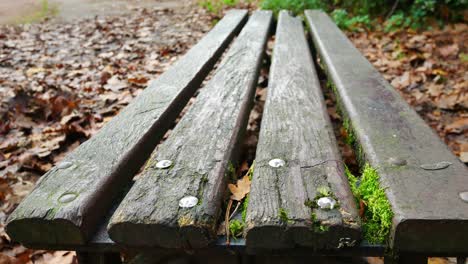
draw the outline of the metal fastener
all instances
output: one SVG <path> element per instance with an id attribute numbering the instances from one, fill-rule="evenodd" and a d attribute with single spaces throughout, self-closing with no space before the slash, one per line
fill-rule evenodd
<path id="1" fill-rule="evenodd" d="M 193 207 L 198 204 L 198 198 L 194 196 L 186 196 L 179 200 L 179 207 L 185 208 L 189 208 Z"/>
<path id="2" fill-rule="evenodd" d="M 444 161 L 440 162 L 431 164 L 421 164 L 420 167 L 425 170 L 439 170 L 444 169 L 448 167 L 453 164 L 451 162 Z"/>
<path id="3" fill-rule="evenodd" d="M 57 168 L 60 169 L 64 169 L 68 168 L 72 165 L 74 164 L 71 162 L 65 161 L 63 162 L 59 162 L 61 163 L 57 164 Z"/>
<path id="4" fill-rule="evenodd" d="M 407 165 L 407 161 L 405 159 L 397 157 L 391 157 L 388 159 L 388 163 L 395 166 L 402 166 Z"/>
<path id="5" fill-rule="evenodd" d="M 317 205 L 318 205 L 320 209 L 334 209 L 334 208 L 336 204 L 336 200 L 330 197 L 323 197 L 319 199 L 318 198 Z"/>
<path id="6" fill-rule="evenodd" d="M 268 164 L 272 167 L 275 168 L 283 167 L 285 165 L 285 161 L 281 159 L 275 158 L 277 159 L 274 159 L 270 160 Z"/>
<path id="7" fill-rule="evenodd" d="M 468 202 L 468 191 L 463 191 L 465 192 L 461 192 L 460 191 L 459 196 L 464 202 Z"/>
<path id="8" fill-rule="evenodd" d="M 172 165 L 172 161 L 168 160 L 162 160 L 158 162 L 157 161 L 156 167 L 160 169 L 164 169 L 168 168 Z"/>
<path id="9" fill-rule="evenodd" d="M 65 193 L 61 195 L 58 200 L 61 203 L 68 203 L 76 199 L 78 195 L 75 193 Z"/>

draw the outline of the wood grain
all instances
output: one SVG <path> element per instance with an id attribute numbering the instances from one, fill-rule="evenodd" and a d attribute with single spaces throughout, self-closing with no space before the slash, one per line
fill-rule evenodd
<path id="1" fill-rule="evenodd" d="M 66 157 L 63 162 L 46 173 L 33 191 L 18 207 L 8 219 L 7 232 L 13 240 L 29 244 L 84 244 L 94 230 L 101 217 L 106 214 L 115 196 L 121 191 L 121 187 L 128 183 L 144 162 L 203 80 L 230 41 L 243 25 L 247 15 L 246 11 L 231 11 L 196 45 L 179 61 L 146 89 L 127 107 L 106 125 L 94 136 Z"/>
<path id="2" fill-rule="evenodd" d="M 264 51 L 273 14 L 268 11 L 257 11 L 252 16 L 226 55 L 214 76 L 201 91 L 193 106 L 180 121 L 167 140 L 155 150 L 140 178 L 135 183 L 111 219 L 108 229 L 111 238 L 118 243 L 133 246 L 144 245 L 171 248 L 189 247 L 194 248 L 205 247 L 216 238 L 215 230 L 226 190 L 226 184 L 229 176 L 228 167 L 235 158 L 238 144 L 246 127 Z M 179 200 L 187 196 L 196 196 L 200 202 L 192 208 L 179 208 Z M 154 164 L 162 160 L 172 160 L 173 166 L 168 169 L 157 169 Z"/>
<path id="3" fill-rule="evenodd" d="M 290 16 L 286 11 L 282 11 L 279 16 L 269 82 L 267 99 L 263 115 L 256 157 L 256 161 L 247 213 L 247 231 L 246 236 L 247 246 L 253 248 L 279 248 L 301 246 L 320 248 L 338 248 L 341 238 L 348 238 L 357 244 L 360 236 L 355 205 L 337 148 L 333 131 L 327 112 L 319 83 L 307 42 L 301 20 Z M 340 206 L 333 209 L 317 209 L 314 202 L 320 188 L 326 188 L 338 199 Z M 279 158 L 286 162 L 285 166 L 277 168 L 268 165 L 270 159 Z M 312 209 L 308 203 L 313 204 Z"/>
<path id="4" fill-rule="evenodd" d="M 460 198 L 459 193 L 468 190 L 468 169 L 411 108 L 371 64 L 359 52 L 326 14 L 318 11 L 307 11 L 306 15 L 314 43 L 329 76 L 335 85 L 341 106 L 350 122 L 358 143 L 363 152 L 362 159 L 378 170 L 381 186 L 385 188 L 394 213 L 393 228 L 391 235 L 391 245 L 395 250 L 419 252 L 427 251 L 434 252 L 468 252 L 468 244 L 465 240 L 468 236 L 468 204 Z M 447 168 L 438 170 L 424 170 L 421 165 L 438 163 L 444 161 L 452 163 Z M 406 165 L 395 165 L 395 160 L 405 161 Z"/>

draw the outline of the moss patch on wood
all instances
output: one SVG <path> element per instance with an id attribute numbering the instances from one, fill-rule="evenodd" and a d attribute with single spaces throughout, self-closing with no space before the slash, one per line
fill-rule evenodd
<path id="1" fill-rule="evenodd" d="M 289 218 L 287 212 L 284 208 L 280 207 L 282 208 L 279 208 L 279 211 L 278 216 L 280 220 L 284 223 L 291 224 L 295 222 Z"/>
<path id="2" fill-rule="evenodd" d="M 346 174 L 349 180 L 353 194 L 356 198 L 358 204 L 363 203 L 365 204 L 363 226 L 364 238 L 369 242 L 373 244 L 386 242 L 388 238 L 392 224 L 393 212 L 385 193 L 385 189 L 380 186 L 379 177 L 377 170 L 373 168 L 368 164 L 366 164 L 362 174 L 359 178 L 355 176 L 346 168 Z"/>
<path id="3" fill-rule="evenodd" d="M 318 233 L 323 233 L 328 231 L 329 230 L 329 226 L 325 225 L 322 224 L 320 220 L 318 220 L 316 215 L 313 211 L 311 214 L 311 225 L 310 227 L 313 232 Z"/>
<path id="4" fill-rule="evenodd" d="M 245 222 L 246 221 L 247 211 L 249 199 L 249 195 L 247 194 L 242 204 L 242 213 L 241 211 L 242 216 L 242 220 Z"/>
<path id="5" fill-rule="evenodd" d="M 233 238 L 237 238 L 241 236 L 242 236 L 245 224 L 244 225 L 244 221 L 240 221 L 236 219 L 233 220 L 229 222 L 229 231 Z"/>

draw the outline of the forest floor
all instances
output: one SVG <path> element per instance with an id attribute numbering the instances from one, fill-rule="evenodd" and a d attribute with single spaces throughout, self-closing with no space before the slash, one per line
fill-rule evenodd
<path id="1" fill-rule="evenodd" d="M 196 6 L 190 6 L 188 1 L 128 1 L 80 1 L 50 0 L 46 8 L 37 5 L 37 1 L 25 0 L 10 1 L 0 0 L 0 24 L 17 23 L 0 27 L 0 263 L 74 263 L 76 259 L 74 252 L 33 251 L 11 242 L 3 230 L 5 220 L 15 207 L 31 190 L 40 176 L 61 160 L 65 155 L 94 134 L 144 89 L 150 79 L 156 78 L 193 45 L 210 29 L 217 18 Z M 347 33 L 352 41 L 463 162 L 468 163 L 468 25 L 458 24 L 435 30 L 416 32 L 408 30 L 386 33 L 380 31 Z M 266 89 L 260 87 L 257 91 L 257 104 L 251 116 L 246 145 L 255 145 Z M 346 144 L 340 143 L 345 160 L 352 155 Z M 331 104 L 328 112 L 336 122 L 340 118 Z M 448 263 L 448 259 L 431 259 L 431 263 Z M 16 24 L 25 21 L 34 22 L 30 24 Z"/>

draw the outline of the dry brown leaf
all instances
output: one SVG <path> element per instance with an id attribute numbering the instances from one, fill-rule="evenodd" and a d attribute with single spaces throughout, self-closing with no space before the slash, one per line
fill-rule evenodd
<path id="1" fill-rule="evenodd" d="M 66 251 L 57 251 L 55 252 L 47 252 L 34 262 L 34 263 L 41 264 L 76 264 L 77 262 L 77 258 L 75 253 L 74 252 Z"/>
<path id="2" fill-rule="evenodd" d="M 139 86 L 143 87 L 147 85 L 149 79 L 144 76 L 141 75 L 137 75 L 137 76 L 130 78 L 128 78 L 128 82 L 136 85 Z"/>
<path id="3" fill-rule="evenodd" d="M 448 45 L 444 46 L 439 48 L 439 50 L 440 54 L 444 57 L 448 57 L 450 56 L 457 55 L 459 50 L 458 44 L 454 43 L 456 44 Z"/>
<path id="4" fill-rule="evenodd" d="M 250 191 L 251 182 L 249 177 L 248 176 L 244 176 L 243 178 L 238 180 L 236 185 L 232 184 L 229 184 L 228 187 L 232 194 L 230 198 L 233 200 L 240 201 L 247 195 Z"/>
<path id="5" fill-rule="evenodd" d="M 468 118 L 460 118 L 445 127 L 445 130 L 450 133 L 460 133 L 467 129 L 468 129 Z"/>
<path id="6" fill-rule="evenodd" d="M 465 163 L 468 163 L 468 142 L 464 143 L 463 142 L 460 146 L 460 160 Z"/>
<path id="7" fill-rule="evenodd" d="M 443 95 L 437 100 L 436 101 L 437 106 L 443 109 L 453 109 L 458 102 L 458 95 L 456 94 L 452 94 L 448 95 Z"/>
<path id="8" fill-rule="evenodd" d="M 451 263 L 448 259 L 444 258 L 428 258 L 428 264 L 449 264 Z"/>
<path id="9" fill-rule="evenodd" d="M 460 160 L 465 163 L 468 163 L 468 152 L 461 152 L 460 155 Z"/>

